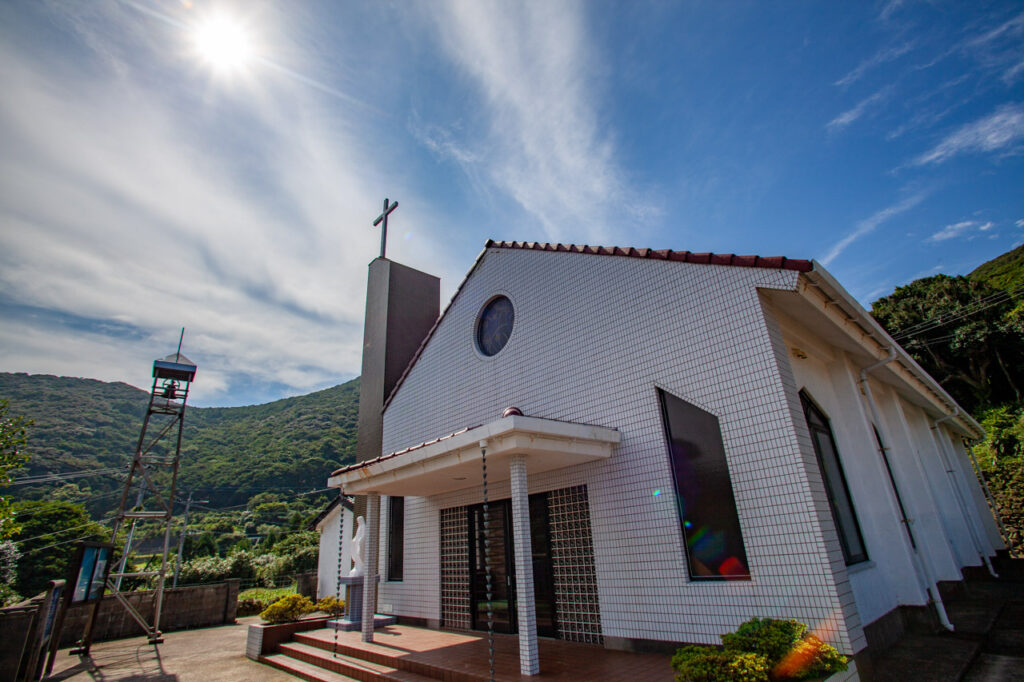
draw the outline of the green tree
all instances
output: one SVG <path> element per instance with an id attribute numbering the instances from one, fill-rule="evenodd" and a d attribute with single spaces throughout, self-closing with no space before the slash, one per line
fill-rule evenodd
<path id="1" fill-rule="evenodd" d="M 0 400 L 0 488 L 8 486 L 12 480 L 12 474 L 23 466 L 29 458 L 21 449 L 27 441 L 27 428 L 33 421 L 21 416 L 9 416 L 9 404 L 7 400 Z M 10 501 L 6 495 L 0 497 L 0 541 L 8 539 L 20 528 L 15 521 Z"/>
<path id="2" fill-rule="evenodd" d="M 61 501 L 20 501 L 12 506 L 22 525 L 21 531 L 15 539 L 21 554 L 16 573 L 15 590 L 23 595 L 30 596 L 44 589 L 49 580 L 64 578 L 78 541 L 86 539 L 101 540 L 108 538 L 108 530 L 90 519 L 83 506 Z"/>
<path id="3" fill-rule="evenodd" d="M 876 301 L 871 308 L 873 316 L 960 404 L 970 411 L 1021 399 L 1021 378 L 1024 373 L 1024 326 L 1014 313 L 1015 301 L 1004 292 L 983 281 L 942 275 L 917 280 Z"/>

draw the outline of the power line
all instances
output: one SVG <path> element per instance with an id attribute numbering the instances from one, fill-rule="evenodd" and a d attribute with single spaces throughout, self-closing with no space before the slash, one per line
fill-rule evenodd
<path id="1" fill-rule="evenodd" d="M 53 501 L 41 504 L 30 509 L 25 509 L 16 513 L 13 517 L 17 518 L 25 515 L 34 514 L 59 507 L 65 502 L 72 504 L 78 505 L 90 500 L 100 499 L 120 494 L 122 490 L 115 490 L 109 492 L 86 496 L 75 500 L 67 500 Z M 38 500 L 19 500 L 16 502 L 41 502 Z"/>
<path id="2" fill-rule="evenodd" d="M 21 477 L 11 481 L 8 485 L 14 486 L 55 482 L 63 482 L 70 479 L 107 475 L 123 471 L 124 467 L 111 468 L 83 471 L 50 473 L 32 476 Z"/>
<path id="3" fill-rule="evenodd" d="M 54 547 L 65 544 L 83 541 L 96 536 L 100 534 L 97 531 L 77 538 L 56 542 L 42 547 L 34 548 L 22 552 L 22 556 L 26 556 L 30 554 Z"/>
<path id="4" fill-rule="evenodd" d="M 116 516 L 112 516 L 100 521 L 90 521 L 84 524 L 34 536 L 29 538 L 17 539 L 14 541 L 16 544 L 21 543 L 30 542 L 35 540 L 85 528 L 92 525 L 102 525 L 108 523 L 113 520 Z"/>
<path id="5" fill-rule="evenodd" d="M 894 333 L 891 337 L 896 341 L 917 336 L 928 331 L 977 314 L 993 307 L 1014 299 L 1019 294 L 1024 293 L 1024 287 L 1019 287 L 1013 290 L 1002 291 L 979 300 L 966 306 L 959 311 L 946 315 L 940 315 L 923 321 Z"/>

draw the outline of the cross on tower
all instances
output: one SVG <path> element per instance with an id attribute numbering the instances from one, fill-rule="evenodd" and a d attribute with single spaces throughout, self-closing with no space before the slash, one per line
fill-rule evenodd
<path id="1" fill-rule="evenodd" d="M 375 227 L 383 222 L 381 237 L 381 243 L 380 258 L 385 258 L 385 253 L 387 233 L 388 216 L 398 207 L 398 201 L 390 204 L 388 198 L 385 198 L 383 206 L 383 213 L 374 220 L 373 225 Z"/>

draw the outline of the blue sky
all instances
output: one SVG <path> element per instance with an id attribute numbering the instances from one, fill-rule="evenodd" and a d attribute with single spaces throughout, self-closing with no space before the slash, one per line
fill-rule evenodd
<path id="1" fill-rule="evenodd" d="M 378 254 L 379 234 L 370 226 L 386 196 L 401 203 L 391 220 L 388 257 L 440 276 L 446 301 L 488 238 L 549 241 L 812 258 L 824 264 L 864 305 L 916 278 L 937 273 L 962 274 L 1024 241 L 1024 7 L 1018 2 L 569 2 L 389 2 L 9 1 L 0 10 L 0 370 L 93 377 L 145 386 L 152 360 L 174 350 L 180 326 L 186 326 L 184 352 L 200 366 L 194 393 L 196 405 L 259 403 L 337 384 L 358 374 L 366 264 Z M 249 47 L 250 59 L 230 68 L 196 38 L 215 17 Z"/>

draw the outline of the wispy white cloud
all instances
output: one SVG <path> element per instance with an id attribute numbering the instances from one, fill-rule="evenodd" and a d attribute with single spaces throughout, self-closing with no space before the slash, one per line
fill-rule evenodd
<path id="1" fill-rule="evenodd" d="M 878 17 L 883 21 L 887 21 L 891 16 L 895 12 L 904 4 L 904 0 L 888 0 L 883 7 Z"/>
<path id="2" fill-rule="evenodd" d="M 913 48 L 912 44 L 908 42 L 899 45 L 887 47 L 880 50 L 870 57 L 862 61 L 852 70 L 844 76 L 835 82 L 835 86 L 845 87 L 853 83 L 862 77 L 869 71 L 888 62 L 895 60 L 908 52 Z"/>
<path id="3" fill-rule="evenodd" d="M 1001 77 L 1003 81 L 1006 85 L 1012 85 L 1017 79 L 1020 74 L 1024 72 L 1024 58 L 1013 65 L 1006 69 Z"/>
<path id="4" fill-rule="evenodd" d="M 55 68 L 44 45 L 35 51 L 0 40 L 0 84 L 5 94 L 0 103 L 0 302 L 17 309 L 46 311 L 51 320 L 43 327 L 30 313 L 5 320 L 0 347 L 0 370 L 59 372 L 110 379 L 132 376 L 144 383 L 149 362 L 175 344 L 177 327 L 186 326 L 185 352 L 201 364 L 196 399 L 215 402 L 239 376 L 294 394 L 346 379 L 359 372 L 365 265 L 376 253 L 377 235 L 368 223 L 379 209 L 378 187 L 402 188 L 400 179 L 382 183 L 372 142 L 348 133 L 335 106 L 293 79 L 273 79 L 248 92 L 175 92 L 175 79 L 153 79 L 97 32 L 137 31 L 138 25 L 116 7 L 100 20 L 78 17 L 72 22 L 90 59 L 66 60 Z M 133 330 L 132 340 L 101 332 L 106 319 Z M 157 55 L 141 52 L 133 57 L 152 68 L 181 69 L 178 63 L 159 64 Z M 415 193 L 402 193 L 408 222 L 414 222 Z M 97 329 L 85 332 L 63 319 L 98 320 Z M 423 246 L 397 242 L 393 250 L 410 252 Z M 62 363 L 53 359 L 65 347 Z"/>
<path id="5" fill-rule="evenodd" d="M 483 140 L 455 142 L 427 135 L 421 137 L 424 144 L 461 162 L 469 157 L 498 188 L 509 196 L 537 221 L 547 239 L 604 242 L 638 220 L 643 210 L 617 161 L 613 135 L 599 123 L 600 89 L 597 76 L 601 58 L 591 47 L 583 3 L 504 3 L 456 1 L 431 6 L 426 21 L 437 34 L 445 55 L 474 82 L 482 97 L 487 129 Z"/>
<path id="6" fill-rule="evenodd" d="M 898 215 L 907 211 L 921 203 L 927 196 L 927 192 L 921 192 L 910 196 L 895 204 L 879 211 L 867 218 L 857 223 L 854 230 L 846 235 L 831 247 L 824 257 L 820 259 L 821 263 L 827 266 L 837 258 L 850 244 L 878 228 L 881 224 Z"/>
<path id="7" fill-rule="evenodd" d="M 993 113 L 976 121 L 966 124 L 948 136 L 930 150 L 918 156 L 911 165 L 924 165 L 941 163 L 959 154 L 977 152 L 989 152 L 1002 150 L 1024 139 L 1024 106 L 1017 104 L 1007 104 L 1000 107 Z"/>
<path id="8" fill-rule="evenodd" d="M 944 241 L 959 236 L 976 224 L 974 221 L 962 221 L 957 223 L 951 224 L 946 226 L 937 232 L 933 233 L 928 239 L 928 241 Z"/>
<path id="9" fill-rule="evenodd" d="M 830 121 L 825 127 L 831 131 L 837 131 L 845 128 L 859 119 L 874 106 L 883 102 L 888 96 L 892 88 L 888 86 L 863 99 L 850 109 L 842 113 Z"/>
<path id="10" fill-rule="evenodd" d="M 969 47 L 983 46 L 1003 38 L 1008 38 L 1012 39 L 1017 37 L 1024 33 L 1024 12 L 1011 18 L 999 25 L 971 39 L 967 40 L 965 44 Z"/>
<path id="11" fill-rule="evenodd" d="M 960 221 L 946 226 L 929 236 L 926 241 L 939 242 L 959 237 L 966 236 L 971 239 L 975 237 L 977 233 L 990 231 L 996 225 L 991 221 L 982 222 L 976 221 Z"/>

